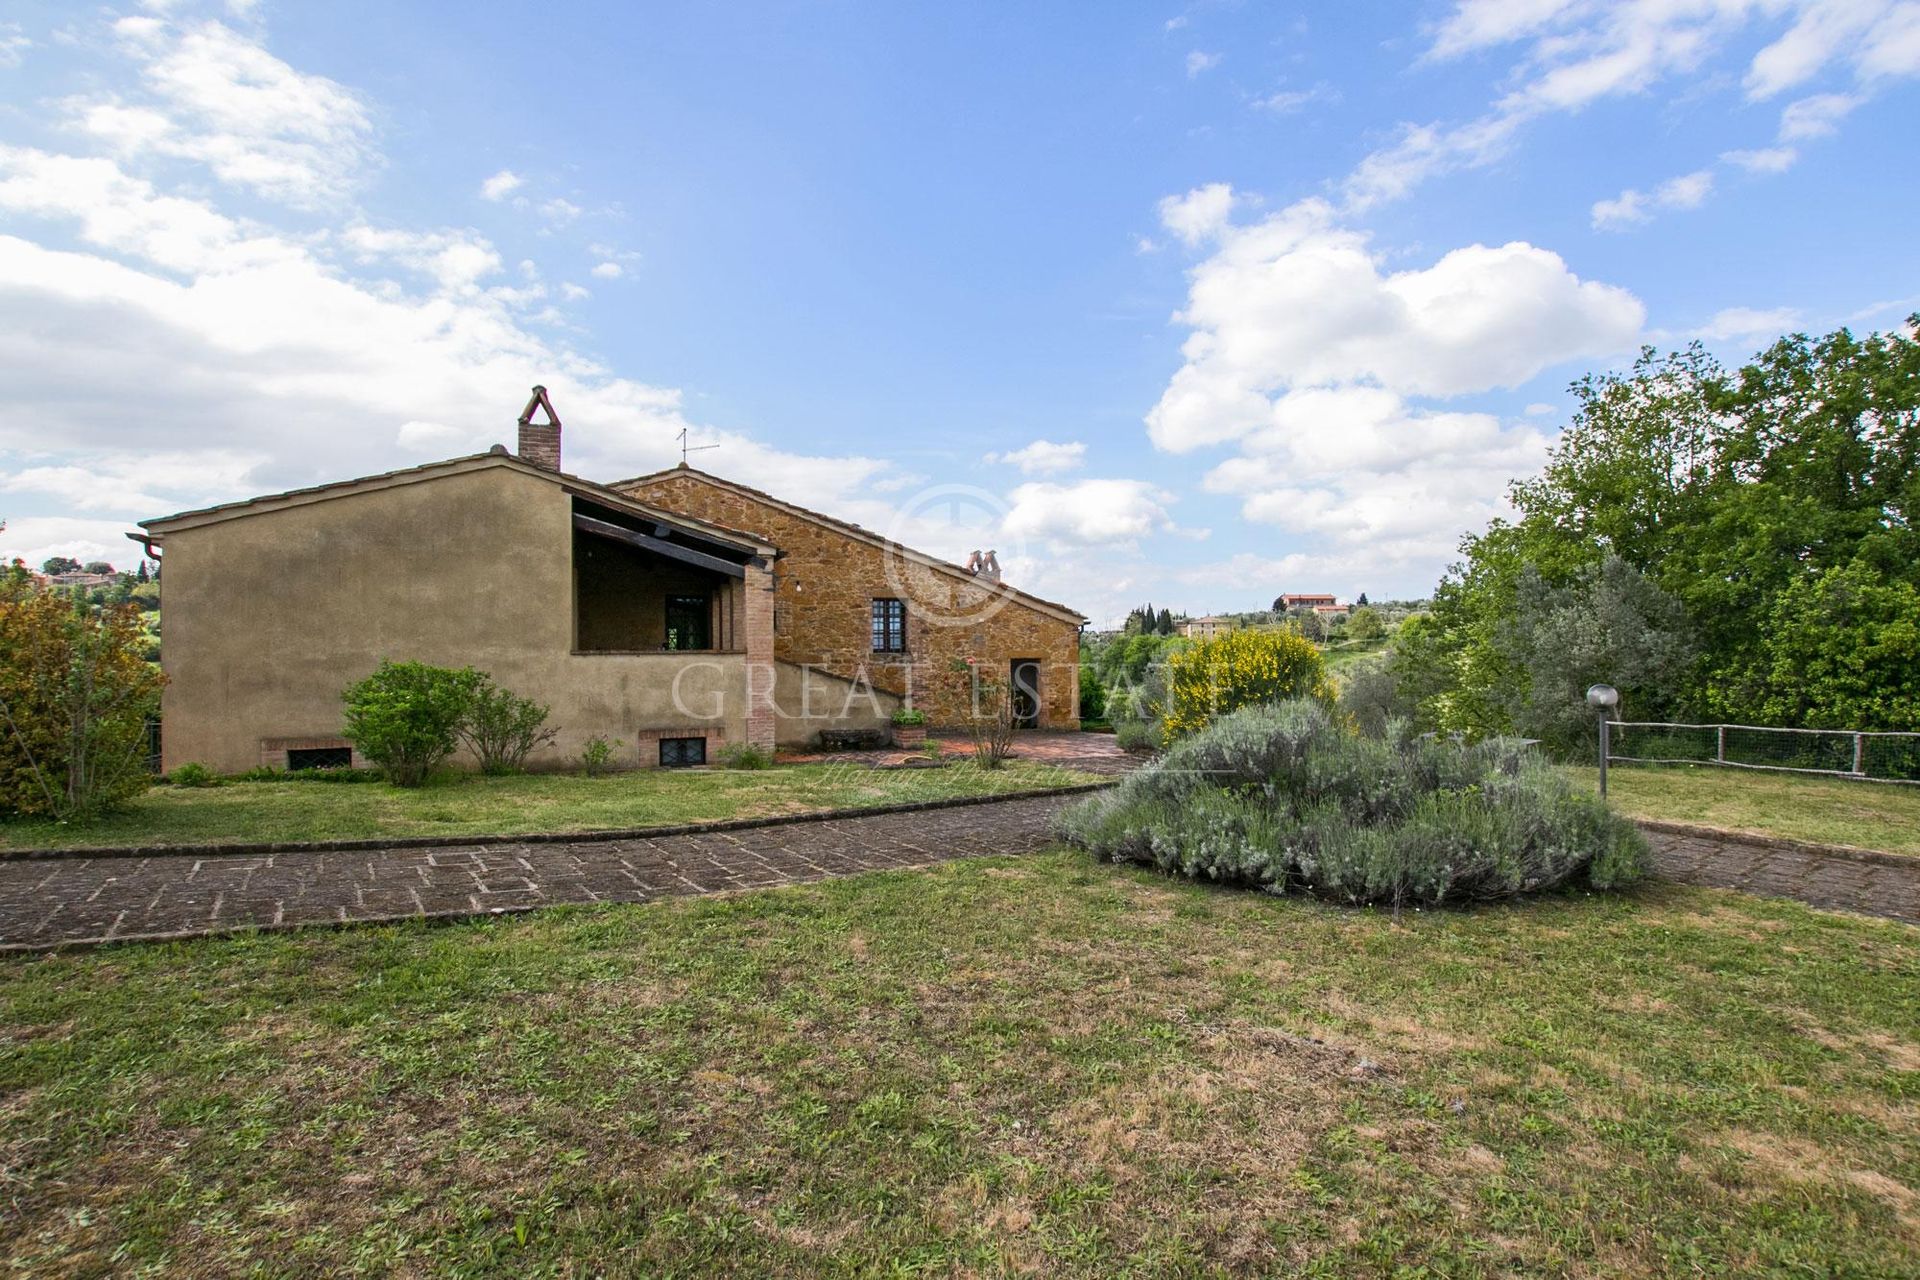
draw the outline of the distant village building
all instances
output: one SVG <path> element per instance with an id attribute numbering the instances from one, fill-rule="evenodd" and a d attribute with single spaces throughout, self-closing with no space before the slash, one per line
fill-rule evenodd
<path id="1" fill-rule="evenodd" d="M 1213 615 L 1190 619 L 1181 629 L 1183 636 L 1195 639 L 1209 639 L 1232 632 L 1238 626 L 1232 619 Z"/>
<path id="2" fill-rule="evenodd" d="M 1302 608 L 1338 607 L 1335 595 L 1328 593 L 1285 593 L 1280 597 L 1282 610 Z"/>

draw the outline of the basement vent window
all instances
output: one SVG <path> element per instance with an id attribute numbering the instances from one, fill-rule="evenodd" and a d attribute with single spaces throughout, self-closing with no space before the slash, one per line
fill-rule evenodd
<path id="1" fill-rule="evenodd" d="M 662 738 L 659 742 L 659 764 L 663 767 L 688 767 L 706 764 L 706 737 L 682 737 L 678 738 Z"/>
<path id="2" fill-rule="evenodd" d="M 351 747 L 326 747 L 322 748 L 290 749 L 286 752 L 287 761 L 286 766 L 288 771 L 352 767 Z"/>

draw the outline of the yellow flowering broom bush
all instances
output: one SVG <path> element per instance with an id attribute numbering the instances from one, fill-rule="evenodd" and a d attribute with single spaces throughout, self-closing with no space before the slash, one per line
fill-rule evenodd
<path id="1" fill-rule="evenodd" d="M 1319 648 L 1294 630 L 1235 631 L 1193 644 L 1168 656 L 1166 669 L 1168 692 L 1162 723 L 1167 737 L 1173 739 L 1198 731 L 1215 718 L 1243 707 L 1303 697 L 1330 702 L 1335 692 Z"/>

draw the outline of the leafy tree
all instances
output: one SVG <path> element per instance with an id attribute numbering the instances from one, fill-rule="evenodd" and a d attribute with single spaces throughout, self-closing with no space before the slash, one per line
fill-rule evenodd
<path id="1" fill-rule="evenodd" d="M 1358 596 L 1356 600 L 1356 607 L 1362 607 L 1368 606 L 1369 602 L 1367 595 L 1363 590 Z"/>
<path id="2" fill-rule="evenodd" d="M 1171 636 L 1175 634 L 1174 623 L 1169 609 L 1162 608 L 1159 615 L 1157 627 L 1158 634 L 1164 636 Z"/>
<path id="3" fill-rule="evenodd" d="M 1920 586 L 1888 576 L 1864 557 L 1797 582 L 1779 594 L 1759 641 L 1729 684 L 1729 701 L 1742 708 L 1757 708 L 1765 722 L 1813 727 L 1920 726 Z"/>
<path id="4" fill-rule="evenodd" d="M 74 558 L 63 556 L 54 556 L 45 560 L 42 565 L 42 573 L 50 576 L 74 573 L 81 571 L 81 563 Z"/>
<path id="5" fill-rule="evenodd" d="M 1377 737 L 1385 734 L 1390 723 L 1397 719 L 1412 721 L 1416 710 L 1402 694 L 1389 658 L 1374 657 L 1356 663 L 1343 674 L 1338 705 L 1364 733 Z"/>
<path id="6" fill-rule="evenodd" d="M 1554 587 L 1529 565 L 1521 574 L 1512 615 L 1499 635 L 1507 666 L 1517 677 L 1501 689 L 1505 720 L 1521 732 L 1567 750 L 1583 741 L 1591 728 L 1591 713 L 1584 705 L 1584 689 L 1603 680 L 1622 692 L 1621 716 L 1656 719 L 1672 711 L 1672 691 L 1680 687 L 1693 660 L 1690 620 L 1678 602 L 1618 556 L 1609 556 L 1600 566 L 1581 569 L 1568 586 Z"/>
<path id="7" fill-rule="evenodd" d="M 381 767 L 396 786 L 419 787 L 455 751 L 475 688 L 483 677 L 471 668 L 447 669 L 414 661 L 400 662 L 385 661 L 368 677 L 348 687 L 342 694 L 345 705 L 345 734 L 363 756 Z"/>
<path id="8" fill-rule="evenodd" d="M 92 609 L 82 600 L 40 589 L 19 561 L 0 573 L 0 812 L 45 815 L 66 819 L 87 818 L 144 790 L 151 782 L 145 766 L 148 719 L 157 712 L 163 676 L 142 656 L 145 643 L 133 610 L 124 608 Z"/>
<path id="9" fill-rule="evenodd" d="M 1324 621 L 1318 613 L 1309 608 L 1296 609 L 1291 616 L 1291 624 L 1298 633 L 1310 641 L 1319 642 L 1326 638 L 1327 629 Z"/>
<path id="10" fill-rule="evenodd" d="M 1106 716 L 1107 692 L 1094 668 L 1084 664 L 1079 667 L 1079 714 L 1082 721 L 1100 721 Z"/>
<path id="11" fill-rule="evenodd" d="M 146 560 L 142 559 L 139 564 L 136 575 L 137 582 L 143 584 L 148 582 L 150 578 Z"/>
<path id="12" fill-rule="evenodd" d="M 1293 631 L 1240 631 L 1197 642 L 1172 654 L 1167 661 L 1167 703 L 1162 725 L 1170 738 L 1197 731 L 1214 718 L 1246 706 L 1301 697 L 1329 700 L 1334 696 L 1319 648 Z"/>
<path id="13" fill-rule="evenodd" d="M 1426 647 L 1409 663 L 1421 674 L 1420 719 L 1437 726 L 1486 733 L 1508 731 L 1534 685 L 1510 633 L 1528 570 L 1548 589 L 1573 588 L 1616 557 L 1677 605 L 1687 621 L 1693 658 L 1682 671 L 1662 665 L 1663 688 L 1640 690 L 1640 705 L 1727 720 L 1798 724 L 1855 716 L 1845 727 L 1904 728 L 1900 667 L 1865 656 L 1900 652 L 1898 609 L 1920 580 L 1920 342 L 1911 328 L 1882 335 L 1787 336 L 1732 372 L 1696 345 L 1664 356 L 1647 349 L 1629 373 L 1585 377 L 1572 386 L 1579 407 L 1541 474 L 1512 487 L 1517 517 L 1464 541 L 1464 556 L 1435 591 L 1430 630 L 1406 638 Z M 1815 617 L 1836 629 L 1834 649 L 1817 654 Z"/>
<path id="14" fill-rule="evenodd" d="M 114 566 L 110 563 L 105 561 L 88 562 L 84 567 L 84 572 L 97 575 L 107 575 L 115 572 Z"/>
<path id="15" fill-rule="evenodd" d="M 1368 641 L 1378 639 L 1385 634 L 1385 625 L 1379 612 L 1362 604 L 1346 620 L 1346 633 L 1349 638 L 1360 641 Z"/>

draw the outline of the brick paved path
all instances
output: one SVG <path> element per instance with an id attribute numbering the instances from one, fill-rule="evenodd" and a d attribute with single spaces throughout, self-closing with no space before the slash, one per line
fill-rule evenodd
<path id="1" fill-rule="evenodd" d="M 1684 829 L 1648 827 L 1645 831 L 1654 848 L 1656 873 L 1675 880 L 1769 896 L 1793 898 L 1816 906 L 1879 915 L 1920 924 L 1920 858 L 1904 858 L 1896 855 L 1824 850 L 1791 842 Z"/>
<path id="2" fill-rule="evenodd" d="M 799 883 L 871 870 L 917 866 L 954 858 L 1028 852 L 1047 843 L 1050 818 L 1079 796 L 1038 796 L 971 806 L 639 839 L 322 852 L 0 860 L 0 951 L 38 949 L 67 943 L 167 938 L 242 929 L 505 912 L 568 903 L 624 902 Z M 1920 922 L 1920 860 L 1881 855 L 1836 855 L 1788 842 L 1672 829 L 1650 831 L 1658 874 L 1686 882 L 1798 899 L 1812 904 Z"/>
<path id="3" fill-rule="evenodd" d="M 1079 796 L 1041 796 L 980 805 L 652 838 L 361 851 L 0 861 L 0 950 L 37 949 L 64 943 L 165 938 L 238 929 L 504 912 L 565 903 L 624 902 L 807 882 L 862 871 L 915 866 L 956 858 L 1027 852 L 1046 843 L 1050 818 Z"/>

